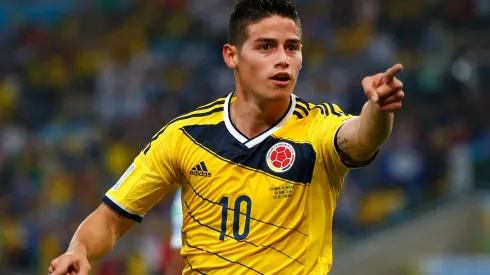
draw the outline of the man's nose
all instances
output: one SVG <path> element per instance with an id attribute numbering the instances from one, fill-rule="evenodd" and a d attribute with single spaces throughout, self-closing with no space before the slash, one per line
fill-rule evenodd
<path id="1" fill-rule="evenodd" d="M 281 49 L 280 47 L 276 53 L 277 55 L 277 60 L 275 66 L 276 67 L 288 68 L 290 65 L 289 61 L 288 56 L 285 49 L 281 47 Z"/>

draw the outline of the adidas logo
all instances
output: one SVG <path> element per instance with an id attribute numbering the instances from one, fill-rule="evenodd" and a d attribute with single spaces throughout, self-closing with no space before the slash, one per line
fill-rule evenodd
<path id="1" fill-rule="evenodd" d="M 207 177 L 211 177 L 212 175 L 208 170 L 203 160 L 202 162 L 197 165 L 193 168 L 191 169 L 190 173 L 191 175 Z"/>

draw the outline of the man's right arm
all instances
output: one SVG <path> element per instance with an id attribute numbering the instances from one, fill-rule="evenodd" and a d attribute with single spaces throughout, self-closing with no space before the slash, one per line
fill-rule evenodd
<path id="1" fill-rule="evenodd" d="M 89 261 L 100 258 L 112 250 L 117 240 L 137 222 L 141 222 L 146 213 L 157 204 L 166 193 L 176 190 L 180 185 L 180 179 L 177 175 L 179 169 L 176 143 L 178 143 L 180 131 L 171 131 L 167 128 L 167 131 L 161 131 L 153 138 L 151 143 L 139 154 L 121 177 L 112 188 L 108 190 L 102 199 L 103 204 L 82 223 L 75 234 L 66 253 L 52 262 L 49 271 L 52 275 L 63 275 L 68 274 L 87 275 L 90 268 Z"/>
<path id="2" fill-rule="evenodd" d="M 71 241 L 68 249 L 66 253 L 51 262 L 49 272 L 53 275 L 73 274 L 69 272 L 75 272 L 80 275 L 84 275 L 88 274 L 90 267 L 89 261 L 98 260 L 112 250 L 117 240 L 129 230 L 136 222 L 130 219 L 125 218 L 118 214 L 104 203 L 83 221 L 74 235 Z"/>

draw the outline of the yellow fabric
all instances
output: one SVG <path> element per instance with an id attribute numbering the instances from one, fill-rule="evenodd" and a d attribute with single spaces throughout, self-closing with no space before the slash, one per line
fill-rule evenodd
<path id="1" fill-rule="evenodd" d="M 326 274 L 330 269 L 332 262 L 332 219 L 338 196 L 342 188 L 343 178 L 349 169 L 341 161 L 334 146 L 334 135 L 341 125 L 352 116 L 344 114 L 337 106 L 325 104 L 317 107 L 300 103 L 296 105 L 310 110 L 307 115 L 300 107 L 295 109 L 303 118 L 293 115 L 282 128 L 273 133 L 272 137 L 280 142 L 287 141 L 310 146 L 314 155 L 310 159 L 314 166 L 310 183 L 286 180 L 267 170 L 259 170 L 236 163 L 211 150 L 192 137 L 185 129 L 199 125 L 205 127 L 224 124 L 223 99 L 219 99 L 217 103 L 205 106 L 201 109 L 176 119 L 161 130 L 137 157 L 131 167 L 106 195 L 125 211 L 142 217 L 168 193 L 182 185 L 183 225 L 182 229 L 183 247 L 181 253 L 186 264 L 183 274 L 198 274 L 198 270 L 204 273 L 223 274 Z"/>

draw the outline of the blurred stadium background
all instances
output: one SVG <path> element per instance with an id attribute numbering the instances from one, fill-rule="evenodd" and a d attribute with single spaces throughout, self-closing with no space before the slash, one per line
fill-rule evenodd
<path id="1" fill-rule="evenodd" d="M 64 251 L 72 234 L 82 219 L 97 207 L 104 192 L 111 187 L 152 135 L 170 119 L 233 90 L 233 76 L 221 60 L 221 49 L 226 40 L 228 18 L 234 0 L 1 0 L 0 8 L 0 274 L 45 274 L 49 261 Z M 334 223 L 335 259 L 332 274 L 473 275 L 490 274 L 490 197 L 484 193 L 490 184 L 490 51 L 490 0 L 296 0 L 302 19 L 304 35 L 304 64 L 296 94 L 312 102 L 334 102 L 350 113 L 358 113 L 365 99 L 360 83 L 363 76 L 382 71 L 396 62 L 404 63 L 405 69 L 401 76 L 407 96 L 403 111 L 397 114 L 395 131 L 375 162 L 367 168 L 350 173 L 339 201 Z M 172 196 L 168 195 L 148 216 L 121 241 L 109 256 L 94 265 L 93 274 L 160 274 L 167 261 L 169 232 L 168 209 Z"/>

